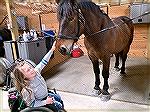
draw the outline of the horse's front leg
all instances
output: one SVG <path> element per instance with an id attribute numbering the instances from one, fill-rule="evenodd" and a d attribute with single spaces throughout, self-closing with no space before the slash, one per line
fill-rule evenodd
<path id="1" fill-rule="evenodd" d="M 94 73 L 95 75 L 95 84 L 93 92 L 93 95 L 96 96 L 100 95 L 101 91 L 100 86 L 100 80 L 99 73 L 100 75 L 99 63 L 98 59 L 97 59 L 90 57 L 91 62 L 92 61 Z"/>
<path id="2" fill-rule="evenodd" d="M 108 101 L 110 98 L 111 97 L 109 91 L 108 93 L 109 85 L 108 83 L 109 73 L 110 59 L 110 57 L 104 57 L 103 62 L 103 66 L 102 75 L 104 79 L 104 83 L 102 93 L 100 96 L 103 101 Z"/>
<path id="3" fill-rule="evenodd" d="M 94 89 L 99 90 L 100 90 L 100 86 L 99 88 L 100 84 L 100 79 L 99 75 L 100 73 L 99 64 L 98 60 L 94 60 L 96 61 L 92 62 L 93 64 L 93 68 L 95 75 L 95 84 Z"/>

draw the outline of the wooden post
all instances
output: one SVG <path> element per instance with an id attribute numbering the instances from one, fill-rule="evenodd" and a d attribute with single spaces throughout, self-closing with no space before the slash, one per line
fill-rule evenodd
<path id="1" fill-rule="evenodd" d="M 6 4 L 7 11 L 9 20 L 10 28 L 12 36 L 12 40 L 14 41 L 17 39 L 15 38 L 19 36 L 18 33 L 18 27 L 16 19 L 16 13 L 13 6 L 12 0 L 5 0 Z M 12 48 L 14 56 L 14 59 L 17 59 L 16 50 L 15 45 L 16 44 L 12 43 Z"/>
<path id="2" fill-rule="evenodd" d="M 148 32 L 147 36 L 148 34 L 147 38 L 148 36 L 147 47 L 148 45 L 147 50 L 147 55 L 148 63 L 147 61 L 148 65 L 148 70 L 147 71 L 149 74 L 150 62 L 150 23 L 148 26 Z M 150 99 L 150 84 L 149 80 L 150 82 L 150 77 L 146 80 L 148 81 L 147 84 L 147 88 L 145 94 L 146 92 L 146 98 L 148 95 L 148 99 Z"/>
<path id="3" fill-rule="evenodd" d="M 148 37 L 148 39 L 147 46 L 148 44 L 147 54 L 147 58 L 150 60 L 150 25 L 148 25 L 148 35 L 147 33 Z M 150 62 L 150 61 L 149 61 L 149 62 Z"/>
<path id="4" fill-rule="evenodd" d="M 40 27 L 40 31 L 42 31 L 42 21 L 40 13 L 38 16 L 39 16 Z"/>

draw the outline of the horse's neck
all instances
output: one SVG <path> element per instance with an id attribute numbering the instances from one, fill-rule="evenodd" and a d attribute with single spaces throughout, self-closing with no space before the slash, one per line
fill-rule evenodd
<path id="1" fill-rule="evenodd" d="M 113 22 L 112 21 L 107 14 L 101 13 L 100 14 L 100 18 L 104 18 L 101 20 L 100 19 L 101 25 L 101 29 L 99 30 L 102 30 L 106 28 L 108 28 L 112 26 L 113 26 Z"/>
<path id="2" fill-rule="evenodd" d="M 83 2 L 87 2 L 92 0 L 76 0 L 77 3 Z"/>
<path id="3" fill-rule="evenodd" d="M 102 30 L 109 27 L 110 25 L 111 27 L 111 23 L 113 26 L 113 24 L 110 18 L 106 15 L 101 12 L 100 14 L 94 14 L 91 12 L 87 13 L 89 14 L 84 14 L 84 17 L 86 21 L 85 35 L 89 36 L 87 35 L 92 34 L 94 33 Z"/>

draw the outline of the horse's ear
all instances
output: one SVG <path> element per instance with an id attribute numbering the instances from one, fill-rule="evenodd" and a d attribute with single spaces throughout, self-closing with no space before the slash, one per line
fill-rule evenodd
<path id="1" fill-rule="evenodd" d="M 61 0 L 56 0 L 54 1 L 58 4 L 60 1 Z"/>
<path id="2" fill-rule="evenodd" d="M 70 0 L 70 2 L 74 3 L 76 0 Z"/>
<path id="3" fill-rule="evenodd" d="M 70 0 L 70 2 L 74 4 L 76 2 L 76 0 Z M 59 4 L 61 0 L 55 0 L 56 3 Z M 65 1 L 65 0 L 64 1 Z M 67 0 L 66 0 L 67 1 Z"/>
<path id="4" fill-rule="evenodd" d="M 74 6 L 77 1 L 78 0 L 76 0 L 70 0 L 70 1 Z"/>

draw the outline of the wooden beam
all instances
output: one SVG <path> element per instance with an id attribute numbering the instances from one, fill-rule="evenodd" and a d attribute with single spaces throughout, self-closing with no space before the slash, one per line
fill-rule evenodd
<path id="1" fill-rule="evenodd" d="M 150 24 L 148 27 L 148 35 L 147 33 L 148 37 L 148 43 L 147 41 L 148 46 L 147 57 L 150 61 Z"/>
<path id="2" fill-rule="evenodd" d="M 9 20 L 10 28 L 12 36 L 12 40 L 15 41 L 18 36 L 19 36 L 18 31 L 18 27 L 16 19 L 16 16 L 15 9 L 14 9 L 12 0 L 5 0 L 6 4 L 7 11 Z M 12 51 L 13 49 L 14 59 L 17 59 L 16 50 L 14 42 L 12 47 L 13 48 Z"/>

